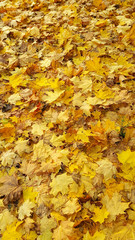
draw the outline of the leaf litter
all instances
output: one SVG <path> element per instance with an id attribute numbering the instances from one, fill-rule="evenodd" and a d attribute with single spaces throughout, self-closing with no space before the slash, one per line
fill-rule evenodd
<path id="1" fill-rule="evenodd" d="M 134 68 L 135 42 L 135 4 L 133 0 L 78 0 L 52 0 L 48 1 L 16 0 L 6 0 L 0 2 L 0 11 L 1 15 L 0 22 L 1 31 L 0 42 L 0 173 L 0 223 L 1 239 L 26 240 L 91 240 L 135 239 L 135 109 L 135 72 Z"/>

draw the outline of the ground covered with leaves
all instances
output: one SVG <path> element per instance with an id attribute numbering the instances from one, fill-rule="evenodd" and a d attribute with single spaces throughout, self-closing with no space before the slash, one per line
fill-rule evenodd
<path id="1" fill-rule="evenodd" d="M 0 59 L 1 63 L 0 68 L 0 219 L 1 239 L 24 240 L 135 240 L 135 58 L 135 0 L 127 0 L 123 1 L 117 0 L 52 0 L 48 1 L 38 0 L 6 0 L 0 2 Z"/>

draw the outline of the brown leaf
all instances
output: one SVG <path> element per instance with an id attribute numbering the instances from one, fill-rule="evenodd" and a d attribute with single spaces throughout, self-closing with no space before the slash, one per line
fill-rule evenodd
<path id="1" fill-rule="evenodd" d="M 4 203 L 5 205 L 9 203 L 9 202 L 13 202 L 19 200 L 22 194 L 22 188 L 23 187 L 19 186 L 17 178 L 14 176 L 5 176 L 0 179 L 0 184 L 2 184 L 2 186 L 0 188 L 0 197 L 5 196 L 4 201 Z"/>

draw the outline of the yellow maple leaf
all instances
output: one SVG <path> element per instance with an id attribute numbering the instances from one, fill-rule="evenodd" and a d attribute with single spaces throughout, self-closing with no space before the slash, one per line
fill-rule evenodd
<path id="1" fill-rule="evenodd" d="M 57 224 L 54 218 L 54 217 L 49 218 L 46 216 L 44 216 L 41 220 L 40 222 L 41 228 L 40 228 L 42 233 L 43 233 L 48 230 L 50 231 L 51 230 L 57 226 Z"/>
<path id="2" fill-rule="evenodd" d="M 62 92 L 63 94 L 65 90 L 61 90 L 57 89 L 58 90 L 53 91 L 55 92 L 49 91 L 46 92 L 47 95 L 42 97 L 42 100 L 46 101 L 47 103 L 51 103 L 57 100 L 62 94 Z"/>
<path id="3" fill-rule="evenodd" d="M 12 122 L 18 123 L 16 122 L 18 122 L 18 118 L 15 116 L 13 116 L 9 118 L 13 121 Z"/>
<path id="4" fill-rule="evenodd" d="M 12 166 L 13 163 L 15 159 L 16 155 L 11 149 L 5 152 L 3 152 L 3 154 L 1 156 L 1 160 L 2 160 L 1 164 L 4 166 Z"/>
<path id="5" fill-rule="evenodd" d="M 63 140 L 64 142 L 65 138 L 64 135 L 55 136 L 57 135 L 54 133 L 53 132 L 52 139 L 51 137 L 50 141 L 52 144 L 53 145 L 57 147 L 60 146 L 64 145 Z"/>
<path id="6" fill-rule="evenodd" d="M 94 189 L 92 184 L 91 177 L 89 176 L 83 176 L 82 174 L 81 179 L 82 184 L 84 187 L 84 191 L 85 191 L 89 194 L 91 195 L 89 196 L 94 196 Z"/>
<path id="7" fill-rule="evenodd" d="M 45 78 L 43 74 L 39 73 L 41 74 L 36 74 L 35 76 L 37 77 L 34 83 L 36 85 L 40 87 L 48 87 L 50 84 L 50 79 Z"/>
<path id="8" fill-rule="evenodd" d="M 81 94 L 83 93 L 79 92 L 75 94 L 74 93 L 73 100 L 73 106 L 80 106 L 78 107 L 82 106 L 82 104 L 85 99 L 85 97 Z"/>
<path id="9" fill-rule="evenodd" d="M 60 28 L 60 32 L 57 36 L 56 34 L 56 39 L 58 39 L 59 45 L 60 46 L 68 39 L 72 36 L 70 31 L 69 30 L 62 27 Z"/>
<path id="10" fill-rule="evenodd" d="M 64 54 L 68 53 L 73 47 L 73 44 L 71 44 L 71 40 L 69 40 L 64 47 L 65 51 L 64 49 Z"/>
<path id="11" fill-rule="evenodd" d="M 66 111 L 61 111 L 58 116 L 59 121 L 64 122 L 68 120 L 69 119 L 69 115 L 68 110 L 64 110 Z"/>
<path id="12" fill-rule="evenodd" d="M 135 152 L 131 152 L 131 151 L 132 150 L 128 149 L 125 151 L 120 152 L 122 153 L 117 154 L 118 156 L 119 161 L 123 164 L 129 166 L 133 168 L 135 167 Z"/>
<path id="13" fill-rule="evenodd" d="M 11 239 L 14 240 L 20 240 L 22 236 L 22 233 L 18 231 L 19 226 L 21 225 L 22 221 L 20 221 L 16 222 L 18 223 L 14 222 L 8 226 L 7 227 L 7 228 L 3 234 L 2 239 L 3 240 Z"/>
<path id="14" fill-rule="evenodd" d="M 119 226 L 119 224 L 117 228 L 116 226 L 113 230 L 113 233 L 111 233 L 111 240 L 117 240 L 115 239 L 124 240 L 130 239 L 133 240 L 135 239 L 135 223 L 131 224 L 133 225 L 128 224 L 125 226 Z"/>
<path id="15" fill-rule="evenodd" d="M 119 192 L 123 190 L 124 186 L 124 184 L 125 183 L 121 182 L 118 184 L 115 179 L 112 178 L 107 181 L 106 182 L 106 193 L 111 199 L 113 195 L 113 194 L 115 191 Z"/>
<path id="16" fill-rule="evenodd" d="M 21 98 L 19 94 L 20 93 L 15 93 L 17 94 L 13 94 L 8 98 L 8 102 L 11 104 L 16 104 L 16 102 L 21 100 Z"/>
<path id="17" fill-rule="evenodd" d="M 54 211 L 52 213 L 51 211 L 51 216 L 56 219 L 57 222 L 61 221 L 65 221 L 67 219 L 59 213 Z"/>
<path id="18" fill-rule="evenodd" d="M 21 157 L 23 154 L 24 153 L 30 153 L 31 152 L 31 148 L 32 147 L 28 146 L 27 142 L 28 144 L 28 140 L 18 139 L 20 140 L 16 141 L 16 145 L 14 149 L 15 153 L 16 151 Z"/>
<path id="19" fill-rule="evenodd" d="M 78 239 L 75 233 L 75 229 L 73 228 L 74 222 L 72 222 L 68 220 L 66 221 L 61 221 L 60 225 L 54 230 L 53 235 L 53 239 L 56 240 L 70 240 L 68 239 L 76 240 Z"/>
<path id="20" fill-rule="evenodd" d="M 45 57 L 41 62 L 40 60 L 40 64 L 42 68 L 46 68 L 49 67 L 52 61 L 53 60 L 47 57 Z"/>
<path id="21" fill-rule="evenodd" d="M 112 178 L 113 175 L 116 174 L 116 168 L 112 163 L 112 161 L 111 163 L 108 159 L 104 159 L 97 162 L 97 163 L 99 166 L 96 171 L 97 173 L 105 175 L 104 176 L 105 181 L 109 180 L 108 179 Z"/>
<path id="22" fill-rule="evenodd" d="M 46 231 L 40 234 L 40 236 L 38 236 L 37 240 L 52 240 L 52 231 L 47 229 Z"/>
<path id="23" fill-rule="evenodd" d="M 38 193 L 39 192 L 33 191 L 33 187 L 27 187 L 27 188 L 23 190 L 23 197 L 24 201 L 28 200 L 28 199 L 33 202 L 36 202 L 35 198 L 37 197 Z"/>
<path id="24" fill-rule="evenodd" d="M 85 59 L 85 57 L 81 56 L 76 56 L 78 57 L 74 57 L 73 60 L 74 64 L 76 65 L 80 65 Z"/>
<path id="25" fill-rule="evenodd" d="M 115 122 L 116 121 L 112 121 L 109 119 L 105 119 L 105 123 L 104 121 L 103 126 L 107 133 L 111 131 L 116 129 Z"/>
<path id="26" fill-rule="evenodd" d="M 22 76 L 18 76 L 17 74 L 13 74 L 13 75 L 9 77 L 9 82 L 12 87 L 15 88 L 21 84 L 23 80 Z"/>
<path id="27" fill-rule="evenodd" d="M 134 23 L 130 30 L 125 36 L 123 39 L 125 44 L 126 41 L 127 43 L 126 44 L 128 45 L 128 41 L 130 41 L 133 45 L 134 47 L 135 45 L 135 23 Z"/>
<path id="28" fill-rule="evenodd" d="M 92 167 L 88 164 L 84 164 L 81 168 L 80 172 L 82 175 L 89 176 L 91 178 L 93 178 L 95 175 L 96 174 L 94 170 L 90 168 Z M 79 165 L 79 164 L 78 163 L 78 165 Z"/>
<path id="29" fill-rule="evenodd" d="M 64 174 L 59 175 L 53 178 L 51 183 L 50 184 L 50 185 L 52 189 L 51 188 L 51 192 L 55 197 L 60 191 L 63 195 L 66 194 L 67 194 L 69 189 L 69 185 L 74 183 L 73 178 L 70 176 L 66 174 L 68 173 L 64 173 Z"/>
<path id="30" fill-rule="evenodd" d="M 12 75 L 10 76 L 6 76 L 7 80 L 9 80 L 9 83 L 14 89 L 20 85 L 22 86 L 26 86 L 26 85 L 28 82 L 28 75 L 26 80 L 26 75 L 25 77 L 24 72 L 26 70 L 22 69 L 18 69 L 17 67 L 15 71 L 12 71 Z"/>
<path id="31" fill-rule="evenodd" d="M 92 136 L 93 135 L 90 130 L 86 130 L 82 128 L 79 128 L 77 132 L 76 140 L 81 140 L 83 142 L 89 142 L 89 136 Z"/>
<path id="32" fill-rule="evenodd" d="M 104 233 L 100 232 L 97 231 L 92 237 L 89 232 L 88 230 L 84 236 L 83 235 L 83 240 L 105 240 L 105 236 Z"/>
<path id="33" fill-rule="evenodd" d="M 96 22 L 96 26 L 102 27 L 106 25 L 107 24 L 107 20 L 106 19 L 102 19 Z M 102 1 L 101 0 L 101 2 L 102 2 Z"/>
<path id="34" fill-rule="evenodd" d="M 86 65 L 89 71 L 94 72 L 95 72 L 102 75 L 103 73 L 103 66 L 101 62 L 100 64 L 100 58 L 96 57 L 93 58 L 93 59 L 86 62 Z"/>
<path id="35" fill-rule="evenodd" d="M 94 106 L 95 105 L 102 104 L 104 104 L 102 103 L 106 101 L 103 99 L 101 99 L 95 96 L 96 97 L 88 97 L 86 101 L 87 104 Z"/>
<path id="36" fill-rule="evenodd" d="M 96 97 L 103 99 L 109 99 L 114 97 L 115 95 L 115 93 L 111 90 L 109 88 L 105 87 L 104 89 L 100 89 L 99 91 L 95 92 Z"/>
<path id="37" fill-rule="evenodd" d="M 35 231 L 30 231 L 30 233 L 26 233 L 23 237 L 28 240 L 33 240 L 37 239 L 37 235 Z"/>
<path id="38" fill-rule="evenodd" d="M 135 181 L 135 173 L 134 168 L 131 168 L 130 165 L 126 164 L 122 166 L 121 167 L 122 172 L 119 173 L 119 177 L 120 176 L 126 179 L 131 181 Z"/>
<path id="39" fill-rule="evenodd" d="M 88 78 L 87 74 L 86 76 L 82 76 L 81 79 L 81 80 L 78 85 L 78 87 L 82 89 L 82 92 L 86 92 L 90 91 L 91 93 L 92 89 L 92 79 Z"/>
<path id="40" fill-rule="evenodd" d="M 67 202 L 66 203 L 62 209 L 63 210 L 61 210 L 63 214 L 68 214 L 68 215 L 72 214 L 81 210 L 81 206 L 78 202 L 78 199 L 76 198 L 72 198 L 74 199 L 70 200 Z"/>
<path id="41" fill-rule="evenodd" d="M 25 216 L 31 216 L 32 210 L 32 208 L 36 207 L 34 206 L 36 205 L 32 202 L 28 200 L 26 200 L 20 207 L 18 211 L 18 218 L 21 220 L 25 218 Z"/>
<path id="42" fill-rule="evenodd" d="M 114 192 L 113 197 L 111 199 L 107 196 L 109 195 L 104 196 L 103 200 L 102 198 L 102 203 L 104 204 L 106 208 L 109 213 L 109 220 L 112 221 L 116 219 L 116 215 L 117 216 L 120 214 L 125 214 L 125 212 L 124 212 L 129 206 L 129 201 L 128 203 L 126 202 L 122 202 L 121 199 L 121 195 L 119 193 L 115 192 Z"/>
<path id="43" fill-rule="evenodd" d="M 94 216 L 92 217 L 93 221 L 98 222 L 102 224 L 104 221 L 104 219 L 108 217 L 109 213 L 104 206 L 102 208 L 96 207 L 94 209 Z"/>
<path id="44" fill-rule="evenodd" d="M 41 140 L 36 144 L 35 144 L 33 148 L 33 152 L 32 161 L 38 161 L 36 160 L 41 161 L 45 159 L 45 158 L 49 156 L 49 153 L 51 149 L 47 144 L 44 144 L 43 140 Z"/>
<path id="45" fill-rule="evenodd" d="M 10 213 L 8 209 L 6 209 L 1 213 L 0 214 L 0 229 L 3 233 L 4 232 L 7 226 L 14 222 L 16 218 Z"/>
<path id="46" fill-rule="evenodd" d="M 8 141 L 10 142 L 11 141 L 12 142 L 14 138 L 13 138 L 15 135 L 15 129 L 14 125 L 10 124 L 12 123 L 7 123 L 5 124 L 3 125 L 5 126 L 0 127 L 0 133 L 2 136 L 2 138 L 9 139 Z"/>
<path id="47" fill-rule="evenodd" d="M 47 128 L 45 123 L 34 123 L 32 126 L 32 131 L 31 131 L 33 135 L 42 136 L 45 130 L 48 130 L 48 128 Z"/>

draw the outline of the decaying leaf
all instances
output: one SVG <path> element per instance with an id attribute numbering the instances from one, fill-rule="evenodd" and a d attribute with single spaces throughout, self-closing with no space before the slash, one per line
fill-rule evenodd
<path id="1" fill-rule="evenodd" d="M 4 204 L 8 204 L 9 202 L 13 202 L 19 200 L 22 194 L 22 188 L 19 184 L 17 178 L 14 176 L 5 176 L 0 178 L 0 183 L 2 186 L 0 188 L 0 195 L 1 197 L 4 196 Z"/>

